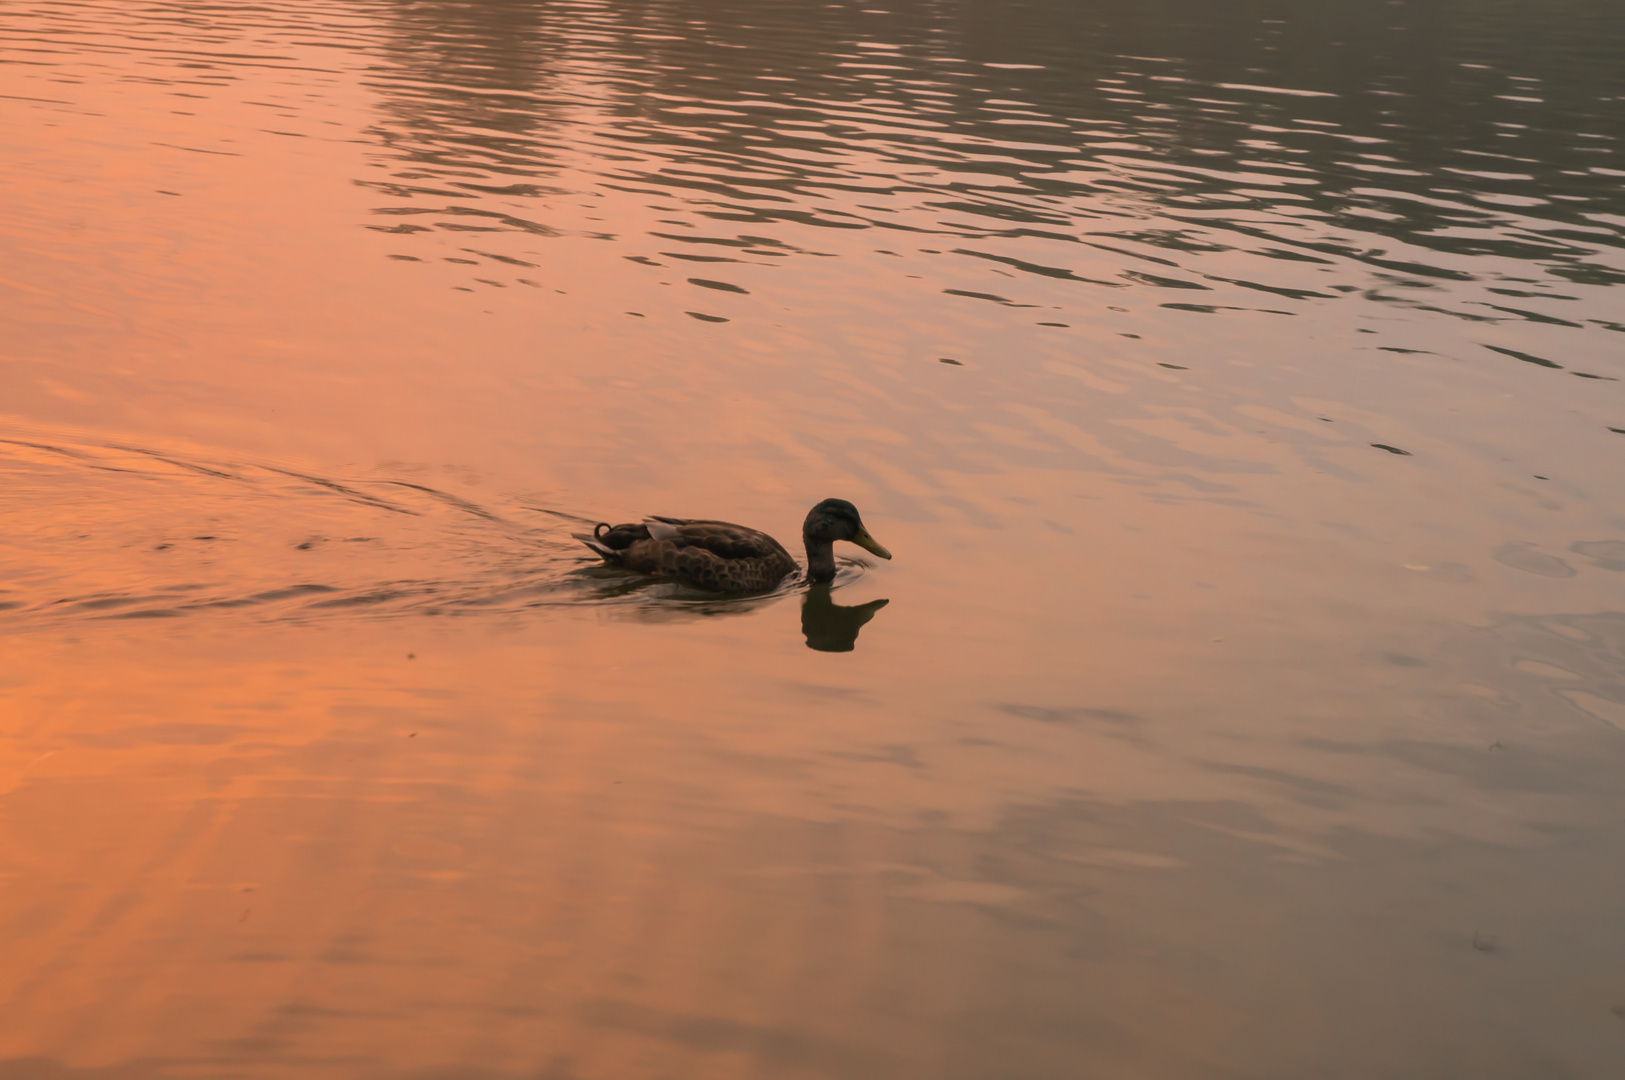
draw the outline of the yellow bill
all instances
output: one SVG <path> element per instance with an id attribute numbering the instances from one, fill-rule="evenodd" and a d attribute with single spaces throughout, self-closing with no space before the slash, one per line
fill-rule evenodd
<path id="1" fill-rule="evenodd" d="M 870 535 L 865 527 L 860 527 L 856 535 L 852 538 L 852 542 L 860 546 L 866 550 L 883 559 L 889 560 L 893 557 L 890 552 Z"/>

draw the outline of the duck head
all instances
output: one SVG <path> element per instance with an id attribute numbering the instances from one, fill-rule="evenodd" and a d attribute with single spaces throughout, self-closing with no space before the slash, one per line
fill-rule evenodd
<path id="1" fill-rule="evenodd" d="M 808 556 L 808 580 L 815 583 L 831 581 L 835 575 L 833 544 L 836 540 L 850 541 L 883 559 L 891 560 L 891 553 L 868 533 L 855 506 L 842 499 L 825 499 L 810 511 L 803 525 L 803 536 Z"/>

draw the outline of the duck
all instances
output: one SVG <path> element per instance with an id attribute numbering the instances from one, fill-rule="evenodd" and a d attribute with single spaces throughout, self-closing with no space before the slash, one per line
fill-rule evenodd
<path id="1" fill-rule="evenodd" d="M 598 523 L 592 532 L 571 534 L 611 565 L 672 580 L 694 588 L 723 593 L 753 593 L 769 591 L 800 568 L 780 542 L 760 530 L 721 521 L 651 516 L 636 524 Z M 849 541 L 887 561 L 893 555 L 869 534 L 856 507 L 846 500 L 831 498 L 815 504 L 804 521 L 803 536 L 807 557 L 807 581 L 813 584 L 829 583 L 835 576 L 834 541 Z"/>

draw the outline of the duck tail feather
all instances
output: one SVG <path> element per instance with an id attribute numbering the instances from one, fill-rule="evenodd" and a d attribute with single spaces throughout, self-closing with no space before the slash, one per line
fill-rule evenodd
<path id="1" fill-rule="evenodd" d="M 591 534 L 583 533 L 572 533 L 571 535 L 598 554 L 607 561 L 616 562 L 620 561 L 623 553 L 603 543 Z"/>

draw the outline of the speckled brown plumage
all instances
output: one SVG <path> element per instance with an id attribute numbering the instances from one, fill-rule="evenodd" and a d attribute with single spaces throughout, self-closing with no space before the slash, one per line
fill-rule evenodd
<path id="1" fill-rule="evenodd" d="M 775 539 L 760 531 L 725 522 L 654 517 L 659 537 L 651 535 L 649 524 L 607 526 L 600 523 L 591 538 L 579 536 L 611 563 L 632 570 L 670 578 L 688 586 L 720 592 L 741 593 L 769 591 L 798 567 L 795 561 Z"/>

